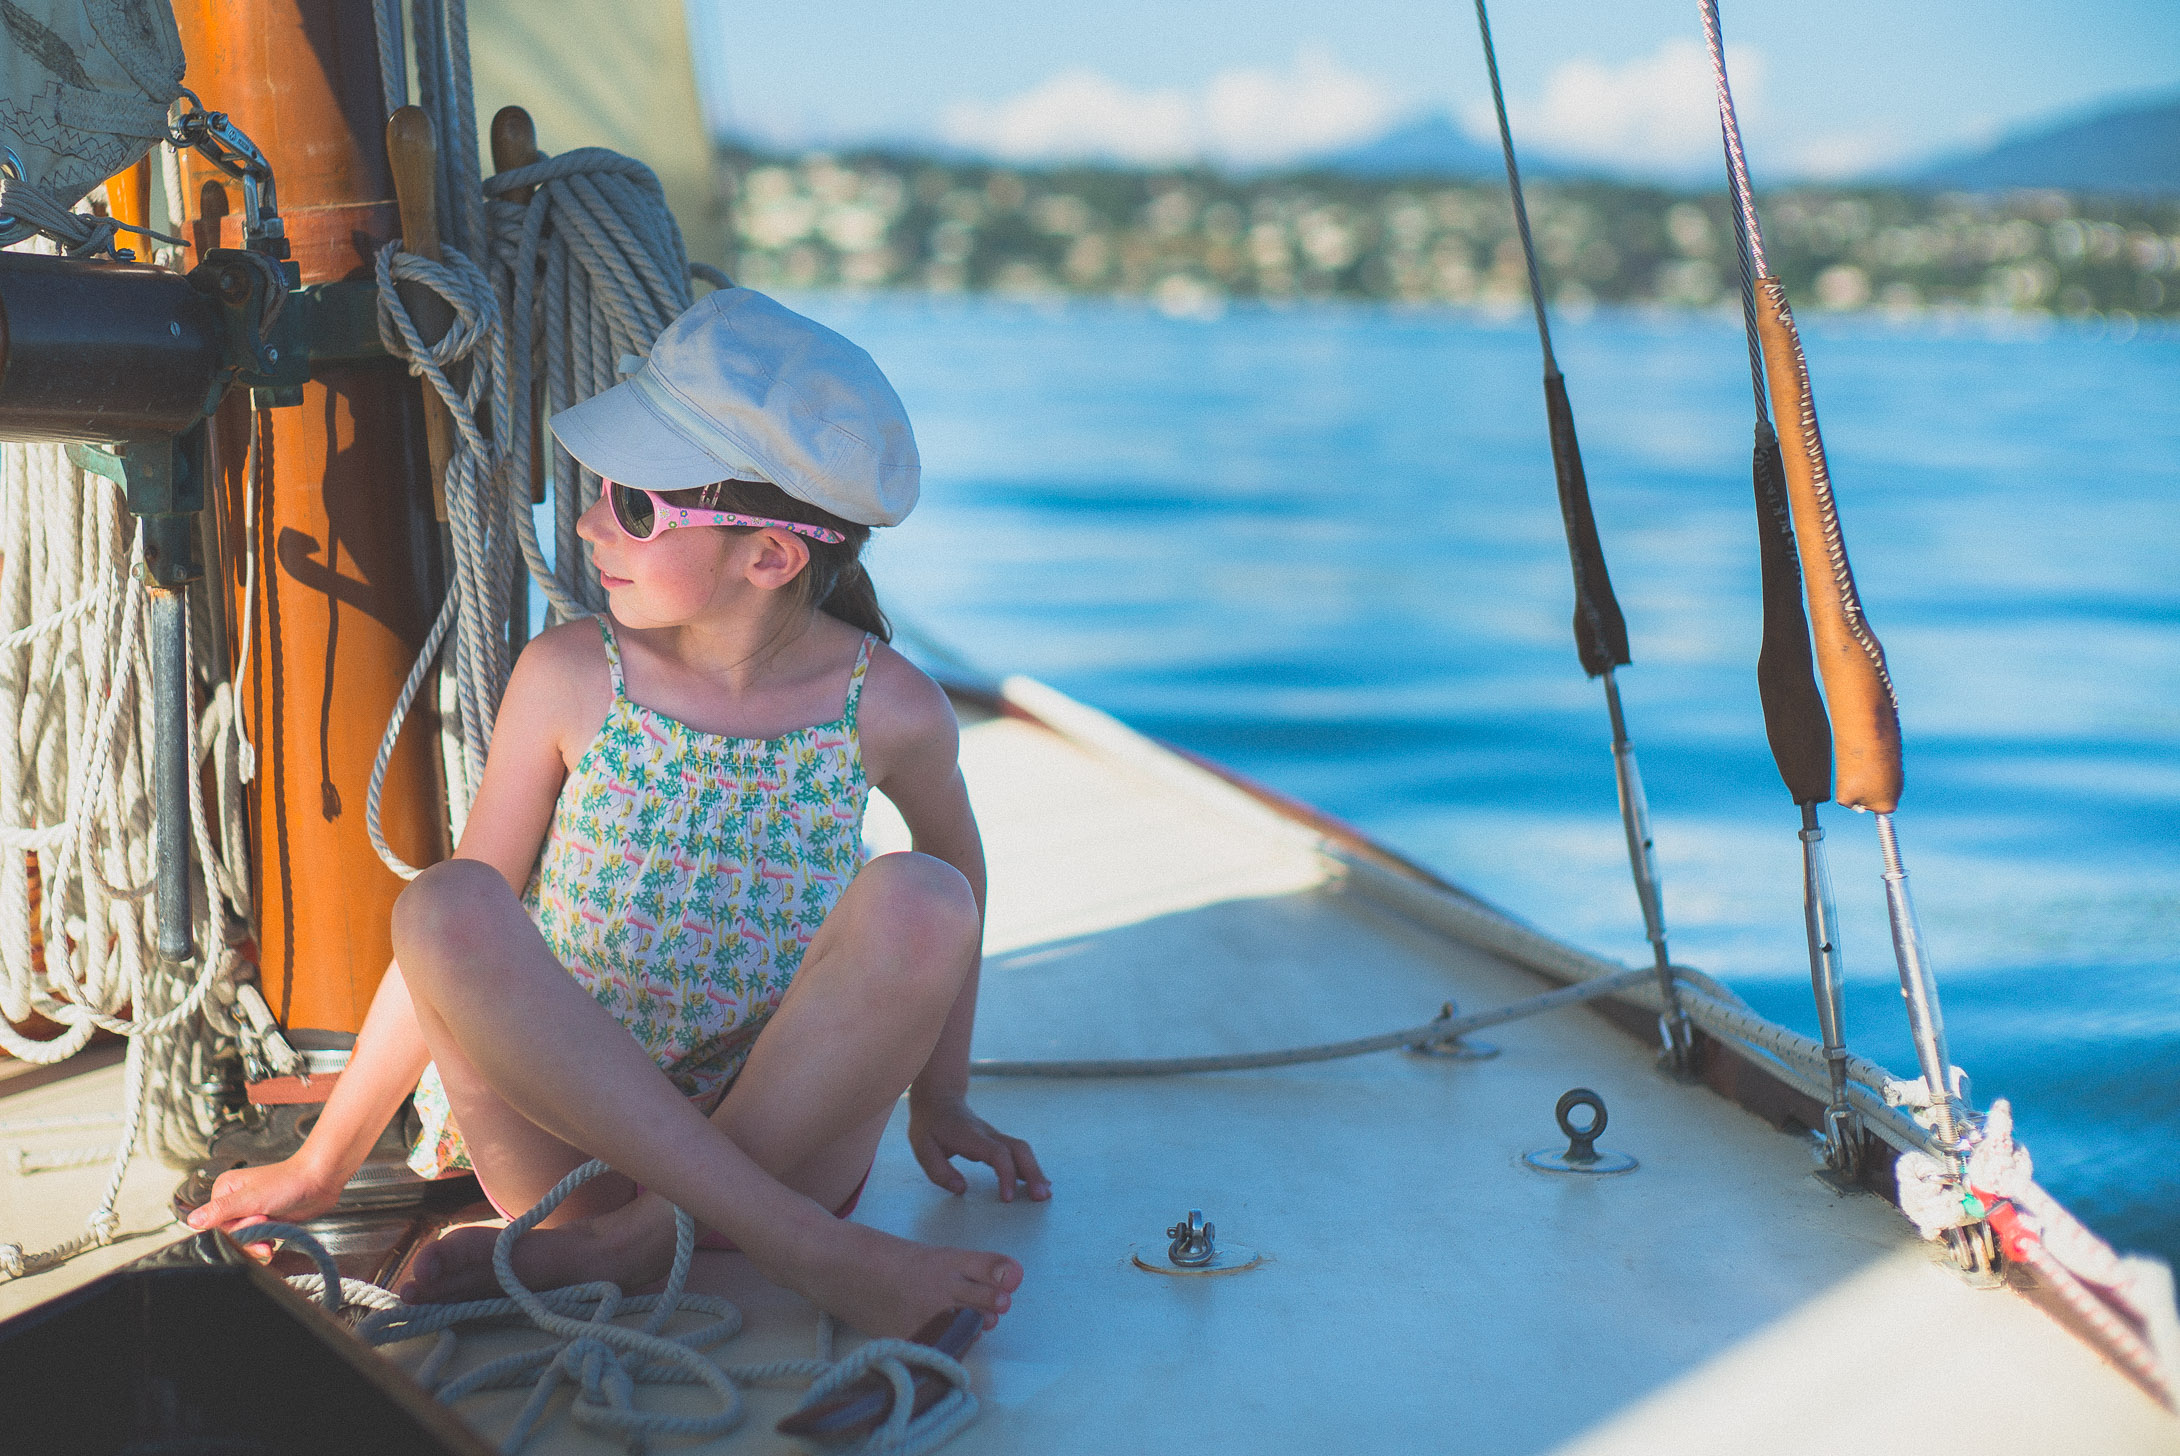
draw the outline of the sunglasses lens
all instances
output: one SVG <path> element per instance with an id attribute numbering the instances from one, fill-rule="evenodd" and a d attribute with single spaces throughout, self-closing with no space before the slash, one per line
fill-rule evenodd
<path id="1" fill-rule="evenodd" d="M 645 492 L 613 482 L 609 490 L 611 508 L 618 523 L 627 534 L 636 539 L 648 539 L 652 533 L 656 520 L 652 498 Z"/>

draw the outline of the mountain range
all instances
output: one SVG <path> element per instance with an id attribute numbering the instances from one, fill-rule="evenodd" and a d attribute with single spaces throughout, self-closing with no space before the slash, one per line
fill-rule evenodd
<path id="1" fill-rule="evenodd" d="M 2122 105 L 2093 114 L 2031 125 L 1980 149 L 1963 151 L 1932 162 L 1854 180 L 1932 190 L 1999 191 L 2023 188 L 2054 188 L 2067 191 L 2180 195 L 2180 95 Z M 1487 180 L 1504 176 L 1498 147 L 1476 139 L 1445 113 L 1417 115 L 1377 138 L 1325 154 L 1308 164 L 1312 169 L 1369 178 L 1406 177 Z M 1525 148 L 1520 153 L 1522 173 L 1532 177 L 1599 175 L 1600 166 Z"/>
<path id="2" fill-rule="evenodd" d="M 2073 191 L 2180 194 L 2180 96 L 2017 131 L 1986 148 L 1946 158 L 1900 179 L 1911 184 L 1952 190 L 1991 191 L 2019 188 L 2054 188 Z"/>

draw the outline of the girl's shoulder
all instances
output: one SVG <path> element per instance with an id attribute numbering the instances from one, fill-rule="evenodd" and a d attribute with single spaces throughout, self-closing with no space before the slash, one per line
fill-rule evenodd
<path id="1" fill-rule="evenodd" d="M 900 652 L 884 642 L 872 642 L 856 723 L 870 782 L 882 784 L 896 767 L 924 763 L 936 755 L 952 761 L 958 750 L 958 725 L 949 698 L 942 687 Z"/>
<path id="2" fill-rule="evenodd" d="M 595 735 L 614 699 L 612 675 L 598 618 L 581 618 L 551 627 L 529 640 L 517 659 L 502 706 L 502 716 L 512 704 L 529 731 L 544 731 L 558 746 L 573 742 L 587 743 Z"/>
<path id="3" fill-rule="evenodd" d="M 591 685 L 611 693 L 611 673 L 599 618 L 585 617 L 552 626 L 529 640 L 519 656 L 516 671 L 546 677 L 559 686 L 578 689 Z"/>

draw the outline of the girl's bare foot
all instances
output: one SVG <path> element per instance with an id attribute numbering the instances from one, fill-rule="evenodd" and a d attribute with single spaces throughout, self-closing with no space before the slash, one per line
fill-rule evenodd
<path id="1" fill-rule="evenodd" d="M 622 1207 L 592 1219 L 528 1231 L 516 1244 L 513 1262 L 516 1276 L 535 1291 L 602 1279 L 632 1290 L 663 1278 L 671 1266 L 675 1236 L 673 1207 L 657 1194 L 645 1193 Z M 449 1303 L 505 1296 L 492 1266 L 493 1249 L 502 1229 L 490 1226 L 470 1226 L 447 1231 L 418 1252 L 397 1295 L 409 1303 Z"/>
<path id="2" fill-rule="evenodd" d="M 826 1219 L 826 1226 L 813 1225 L 777 1258 L 752 1256 L 760 1271 L 803 1294 L 856 1329 L 872 1335 L 906 1337 L 935 1314 L 958 1306 L 981 1310 L 987 1330 L 1010 1308 L 1012 1292 L 1022 1283 L 1022 1266 L 1005 1255 L 914 1243 L 855 1223 Z"/>
<path id="3" fill-rule="evenodd" d="M 982 1311 L 988 1329 L 1007 1311 L 1024 1272 L 1016 1261 L 1003 1255 L 919 1244 L 812 1210 L 814 1215 L 803 1231 L 752 1257 L 759 1270 L 867 1334 L 909 1336 L 934 1313 L 964 1305 Z M 529 1288 L 542 1289 L 600 1279 L 634 1290 L 662 1278 L 670 1268 L 674 1244 L 673 1208 L 661 1196 L 648 1192 L 627 1205 L 591 1220 L 529 1231 L 516 1245 L 514 1270 Z M 412 1303 L 442 1303 L 502 1296 L 491 1266 L 492 1250 L 500 1230 L 487 1226 L 452 1230 L 421 1250 L 398 1294 Z"/>

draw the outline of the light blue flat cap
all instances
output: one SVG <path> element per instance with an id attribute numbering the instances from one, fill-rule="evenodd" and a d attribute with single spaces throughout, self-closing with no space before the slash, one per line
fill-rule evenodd
<path id="1" fill-rule="evenodd" d="M 748 288 L 718 289 L 693 305 L 661 333 L 641 369 L 621 383 L 551 418 L 549 427 L 572 456 L 602 477 L 651 490 L 689 489 L 731 479 L 762 480 L 850 522 L 873 526 L 898 524 L 913 508 L 919 493 L 920 463 L 912 428 L 898 395 L 868 353 L 844 337 Z"/>

